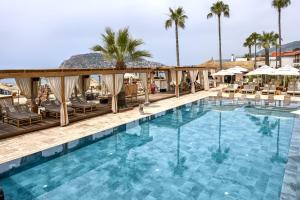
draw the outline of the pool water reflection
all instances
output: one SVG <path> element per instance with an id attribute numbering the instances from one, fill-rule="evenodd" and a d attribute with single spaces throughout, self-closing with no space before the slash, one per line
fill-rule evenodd
<path id="1" fill-rule="evenodd" d="M 112 135 L 96 142 L 50 160 L 36 164 L 27 169 L 2 178 L 0 183 L 6 194 L 6 198 L 15 200 L 44 199 L 149 199 L 213 199 L 219 200 L 228 199 L 250 200 L 263 199 L 278 200 L 280 193 L 294 120 L 292 115 L 260 111 L 252 107 L 242 107 L 226 105 L 205 104 L 204 101 L 198 101 L 164 113 L 151 120 L 145 120 L 141 123 L 135 122 L 114 130 Z M 70 143 L 61 147 L 60 151 L 68 151 Z"/>

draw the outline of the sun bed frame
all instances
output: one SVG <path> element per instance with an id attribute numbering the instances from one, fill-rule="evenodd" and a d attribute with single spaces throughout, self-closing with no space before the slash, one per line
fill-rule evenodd
<path id="1" fill-rule="evenodd" d="M 57 118 L 60 118 L 60 107 L 59 103 L 55 103 L 54 101 L 45 101 L 47 102 L 43 102 L 42 105 L 45 109 L 45 113 L 49 115 L 50 116 Z M 75 111 L 76 110 L 68 106 L 67 107 L 67 112 L 69 116 L 70 116 L 74 115 Z"/>
<path id="2" fill-rule="evenodd" d="M 88 111 L 93 112 L 91 111 L 96 110 L 96 105 L 92 103 L 90 103 L 81 99 L 78 97 L 74 98 L 71 99 L 72 107 L 73 109 L 74 107 L 75 112 L 80 111 L 78 112 L 83 112 L 84 114 Z"/>
<path id="3" fill-rule="evenodd" d="M 244 85 L 244 87 L 241 91 L 241 93 L 249 93 L 254 94 L 256 92 L 255 87 L 255 85 Z"/>
<path id="4" fill-rule="evenodd" d="M 7 122 L 8 124 L 12 124 L 18 127 L 25 125 L 30 125 L 31 123 L 31 119 L 29 115 L 22 113 L 20 113 L 14 106 L 10 106 L 8 107 L 4 107 L 5 110 L 5 114 L 3 118 L 3 122 Z"/>
<path id="5" fill-rule="evenodd" d="M 230 92 L 228 93 L 233 92 L 234 92 L 234 93 L 238 91 L 238 84 L 229 84 L 227 88 L 224 89 L 224 92 Z"/>
<path id="6" fill-rule="evenodd" d="M 275 94 L 276 92 L 276 86 L 274 85 L 265 85 L 263 90 L 260 92 L 263 94 Z"/>

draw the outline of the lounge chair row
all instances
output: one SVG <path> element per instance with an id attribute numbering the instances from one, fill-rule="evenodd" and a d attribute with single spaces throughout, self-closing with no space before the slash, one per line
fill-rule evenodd
<path id="1" fill-rule="evenodd" d="M 77 97 L 75 97 L 70 99 L 72 105 L 72 108 L 76 109 L 75 110 L 75 112 L 81 112 L 86 113 L 88 111 L 93 112 L 91 111 L 96 110 L 96 104 L 89 102 L 88 102 L 84 99 Z"/>
<path id="2" fill-rule="evenodd" d="M 240 97 L 236 97 L 234 93 L 231 93 L 227 96 L 223 96 L 222 90 L 217 93 L 217 96 L 211 98 L 211 99 L 216 100 L 226 99 L 231 100 L 243 101 L 247 100 L 248 102 L 250 101 L 254 101 L 255 103 L 260 102 L 262 101 L 260 100 L 267 100 L 268 103 L 276 103 L 275 98 L 275 97 L 272 93 L 271 95 L 269 94 L 267 99 L 262 99 L 260 94 L 256 94 L 254 97 L 248 98 L 247 98 L 246 94 L 241 95 Z M 289 95 L 284 95 L 283 104 L 284 105 L 290 105 L 291 101 L 291 96 Z"/>
<path id="3" fill-rule="evenodd" d="M 300 83 L 299 82 L 295 84 L 289 84 L 287 92 L 289 94 L 295 95 L 299 95 L 300 93 Z"/>
<path id="4" fill-rule="evenodd" d="M 3 118 L 3 122 L 8 122 L 6 123 L 12 124 L 18 127 L 18 128 L 23 125 L 30 125 L 33 123 L 39 122 L 42 121 L 42 115 L 30 111 L 27 105 L 12 105 L 10 106 L 4 107 L 4 111 L 5 111 Z"/>
<path id="5" fill-rule="evenodd" d="M 263 93 L 261 94 L 275 94 L 276 92 L 276 85 L 268 85 L 266 84 L 261 92 Z"/>

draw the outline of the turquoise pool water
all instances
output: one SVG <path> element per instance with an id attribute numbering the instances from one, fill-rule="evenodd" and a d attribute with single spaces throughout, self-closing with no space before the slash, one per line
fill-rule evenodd
<path id="1" fill-rule="evenodd" d="M 98 141 L 74 150 L 71 149 L 80 143 L 85 143 L 93 141 L 97 136 L 86 137 L 84 142 L 69 143 L 39 154 L 42 157 L 51 157 L 48 161 L 33 162 L 34 164 L 1 177 L 0 184 L 6 194 L 6 200 L 29 200 L 33 199 L 44 200 L 97 200 L 101 199 L 110 200 L 142 200 L 174 200 L 178 199 L 223 200 L 231 199 L 242 200 L 279 200 L 291 135 L 293 128 L 294 118 L 286 113 L 260 110 L 249 107 L 223 106 L 210 104 L 204 105 L 204 101 L 199 101 L 161 114 L 152 119 L 131 123 L 113 130 L 107 131 L 110 135 Z M 62 155 L 52 157 L 55 151 Z"/>

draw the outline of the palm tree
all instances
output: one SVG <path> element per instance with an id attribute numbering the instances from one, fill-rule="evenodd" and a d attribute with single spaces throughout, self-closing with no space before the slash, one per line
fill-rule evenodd
<path id="1" fill-rule="evenodd" d="M 270 32 L 270 33 L 263 32 L 263 33 L 259 39 L 258 44 L 258 45 L 260 48 L 264 48 L 265 50 L 265 64 L 269 66 L 270 65 L 269 56 L 269 50 L 274 44 L 275 43 L 274 40 L 276 41 L 275 34 L 274 32 Z"/>
<path id="2" fill-rule="evenodd" d="M 105 31 L 105 34 L 102 34 L 102 37 L 103 45 L 96 45 L 91 48 L 93 51 L 98 52 L 102 55 L 105 60 L 115 62 L 116 64 L 116 68 L 121 69 L 125 69 L 126 67 L 126 61 L 137 61 L 145 57 L 151 57 L 151 55 L 148 51 L 142 50 L 138 50 L 138 47 L 145 43 L 140 39 L 134 39 L 130 36 L 128 28 L 124 28 L 119 30 L 116 34 L 111 28 L 107 27 Z"/>
<path id="3" fill-rule="evenodd" d="M 185 16 L 185 10 L 184 12 L 183 7 L 179 7 L 174 9 L 170 8 L 169 9 L 169 20 L 168 18 L 165 22 L 165 28 L 168 29 L 172 27 L 174 21 L 175 28 L 176 44 L 176 50 L 177 66 L 180 66 L 179 48 L 179 32 L 178 28 L 180 28 L 184 29 L 185 27 L 185 20 L 188 18 L 186 14 Z"/>
<path id="4" fill-rule="evenodd" d="M 277 8 L 278 14 L 278 25 L 279 41 L 279 63 L 280 67 L 282 66 L 281 51 L 281 43 L 282 39 L 281 30 L 281 10 L 284 8 L 288 7 L 291 3 L 291 1 L 289 0 L 274 0 L 272 1 L 272 5 L 276 10 Z"/>
<path id="5" fill-rule="evenodd" d="M 94 52 L 99 52 L 105 60 L 115 63 L 117 69 L 126 69 L 126 61 L 137 61 L 145 57 L 151 57 L 151 55 L 148 51 L 142 50 L 138 50 L 139 46 L 145 43 L 140 39 L 135 39 L 130 36 L 128 28 L 120 29 L 116 34 L 111 28 L 107 27 L 105 30 L 105 34 L 102 34 L 102 41 L 103 45 L 96 45 L 91 48 Z M 123 85 L 121 92 L 118 95 L 118 105 L 121 107 L 126 107 L 125 93 L 125 89 Z"/>
<path id="6" fill-rule="evenodd" d="M 220 68 L 222 71 L 222 55 L 221 38 L 221 17 L 223 13 L 223 16 L 229 18 L 230 16 L 230 12 L 229 5 L 225 4 L 221 1 L 217 1 L 217 2 L 213 4 L 214 5 L 210 8 L 210 12 L 207 16 L 208 19 L 213 17 L 215 14 L 218 18 L 218 24 L 219 42 L 219 52 Z"/>
<path id="7" fill-rule="evenodd" d="M 278 42 L 279 38 L 279 34 L 275 33 L 274 36 L 274 40 L 272 44 L 272 46 L 275 46 L 276 58 L 276 68 L 278 68 L 278 51 L 279 43 Z"/>
<path id="8" fill-rule="evenodd" d="M 252 38 L 250 37 L 252 36 L 250 36 L 246 38 L 243 44 L 244 47 L 248 47 L 249 49 L 249 55 L 248 53 L 249 60 L 251 60 L 252 54 L 252 47 L 254 44 L 254 42 Z"/>
<path id="9" fill-rule="evenodd" d="M 260 34 L 259 34 L 255 32 L 253 32 L 250 36 L 250 37 L 252 40 L 254 44 L 254 68 L 256 68 L 256 64 L 257 60 L 256 57 L 257 59 L 257 44 L 260 37 Z"/>

